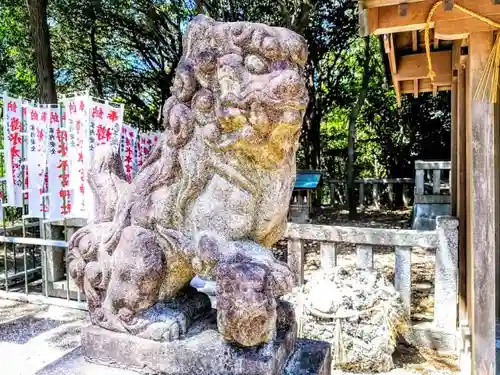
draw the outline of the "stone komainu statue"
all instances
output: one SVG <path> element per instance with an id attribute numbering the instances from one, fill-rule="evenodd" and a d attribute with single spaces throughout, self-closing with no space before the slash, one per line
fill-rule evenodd
<path id="1" fill-rule="evenodd" d="M 308 99 L 302 72 L 307 57 L 306 40 L 289 30 L 250 23 L 220 23 L 204 16 L 198 16 L 190 23 L 183 42 L 183 52 L 171 90 L 172 95 L 164 104 L 163 116 L 165 129 L 159 142 L 131 184 L 127 183 L 118 153 L 109 147 L 99 148 L 88 174 L 89 183 L 95 196 L 96 206 L 95 220 L 74 234 L 70 240 L 68 262 L 70 274 L 86 295 L 92 324 L 103 328 L 160 341 L 171 341 L 183 334 L 192 320 L 211 307 L 207 296 L 189 289 L 190 280 L 197 274 L 209 274 L 216 278 L 217 290 L 217 327 L 225 338 L 245 346 L 252 346 L 270 340 L 275 331 L 277 298 L 289 292 L 293 285 L 293 277 L 287 265 L 276 260 L 269 249 L 284 233 L 288 208 L 295 180 L 295 157 L 301 125 Z"/>

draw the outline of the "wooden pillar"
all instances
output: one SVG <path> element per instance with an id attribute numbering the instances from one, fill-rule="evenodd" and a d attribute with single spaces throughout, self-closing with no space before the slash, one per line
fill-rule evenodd
<path id="1" fill-rule="evenodd" d="M 495 280 L 496 286 L 495 290 L 496 304 L 496 319 L 500 319 L 500 102 L 495 104 L 494 123 L 494 141 L 495 147 L 494 151 L 495 169 L 495 198 L 494 202 L 496 226 L 495 235 L 496 240 L 495 267 Z M 500 90 L 498 90 L 498 95 L 500 95 Z M 500 369 L 497 369 L 498 372 Z"/>
<path id="2" fill-rule="evenodd" d="M 453 69 L 451 96 L 451 167 L 450 174 L 451 196 L 451 210 L 452 216 L 457 216 L 457 148 L 458 136 L 457 138 L 458 115 L 458 92 L 458 69 Z M 455 51 L 457 43 L 455 41 L 452 47 Z M 452 53 L 453 60 L 455 60 L 455 53 Z M 455 68 L 455 61 L 452 61 L 453 68 Z"/>
<path id="3" fill-rule="evenodd" d="M 494 375 L 495 369 L 495 298 L 490 294 L 495 292 L 495 229 L 495 178 L 494 147 L 494 107 L 490 102 L 476 101 L 472 99 L 486 65 L 493 43 L 493 32 L 480 32 L 470 34 L 469 39 L 469 71 L 467 92 L 470 112 L 467 116 L 467 161 L 469 196 L 468 234 L 470 234 L 468 258 L 470 291 L 472 295 L 468 296 L 472 337 L 472 362 L 473 374 L 482 375 Z"/>
<path id="4" fill-rule="evenodd" d="M 456 90 L 455 95 L 456 99 L 455 134 L 454 134 L 456 149 L 455 187 L 456 197 L 456 215 L 459 219 L 459 317 L 460 320 L 467 320 L 467 305 L 466 301 L 467 291 L 467 257 L 466 255 L 467 229 L 466 223 L 467 215 L 466 173 L 466 101 L 466 66 L 467 56 L 459 56 L 459 61 L 454 64 L 457 72 L 456 83 Z M 454 50 L 458 47 L 455 42 Z M 453 167 L 453 156 L 452 158 L 452 169 Z"/>

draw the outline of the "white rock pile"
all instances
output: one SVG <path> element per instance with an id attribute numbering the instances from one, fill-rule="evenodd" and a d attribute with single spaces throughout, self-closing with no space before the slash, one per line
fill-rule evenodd
<path id="1" fill-rule="evenodd" d="M 286 297 L 290 301 L 296 306 L 299 323 L 299 333 L 301 337 L 327 341 L 331 343 L 333 368 L 356 372 L 379 372 L 388 371 L 393 368 L 392 355 L 395 349 L 397 337 L 409 327 L 409 318 L 405 312 L 399 294 L 391 283 L 387 281 L 381 273 L 375 270 L 360 270 L 348 267 L 334 267 L 336 268 L 319 273 L 300 290 Z"/>

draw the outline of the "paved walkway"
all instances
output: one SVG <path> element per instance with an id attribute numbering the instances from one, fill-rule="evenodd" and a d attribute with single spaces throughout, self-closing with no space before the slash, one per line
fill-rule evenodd
<path id="1" fill-rule="evenodd" d="M 7 375 L 135 375 L 138 373 L 110 368 L 86 363 L 80 353 L 80 338 L 81 328 L 88 323 L 85 312 L 77 310 L 53 306 L 28 304 L 26 303 L 0 299 L 0 363 L 1 373 Z"/>
<path id="2" fill-rule="evenodd" d="M 137 375 L 136 372 L 96 365 L 85 362 L 80 352 L 80 335 L 82 327 L 88 323 L 86 313 L 82 311 L 61 307 L 42 305 L 36 305 L 13 301 L 0 299 L 0 374 L 11 375 Z M 407 375 L 416 373 L 401 369 L 396 369 L 384 375 Z M 428 371 L 420 373 L 428 375 L 443 374 L 440 372 Z M 335 371 L 331 375 L 342 375 L 347 373 Z"/>

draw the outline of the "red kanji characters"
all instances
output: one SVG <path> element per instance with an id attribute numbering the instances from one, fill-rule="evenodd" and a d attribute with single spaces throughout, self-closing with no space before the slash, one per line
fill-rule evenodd
<path id="1" fill-rule="evenodd" d="M 83 100 L 81 100 L 80 103 L 79 108 L 81 112 L 82 110 L 82 113 L 85 109 L 85 104 Z"/>
<path id="2" fill-rule="evenodd" d="M 7 106 L 8 107 L 8 111 L 13 112 L 17 112 L 17 106 L 15 102 L 9 102 Z"/>
<path id="3" fill-rule="evenodd" d="M 71 113 L 76 113 L 76 106 L 74 101 L 71 101 L 69 105 L 70 114 Z"/>
<path id="4" fill-rule="evenodd" d="M 57 166 L 58 169 L 64 169 L 64 170 L 68 168 L 68 161 L 66 160 L 60 160 L 58 165 Z"/>
<path id="5" fill-rule="evenodd" d="M 71 196 L 71 192 L 68 190 L 61 190 L 59 191 L 59 195 L 62 199 L 66 199 L 69 200 Z"/>
<path id="6" fill-rule="evenodd" d="M 21 150 L 15 146 L 12 146 L 10 149 L 10 156 L 12 159 L 16 158 L 20 158 L 21 156 Z M 12 164 L 12 167 L 14 167 L 14 164 Z"/>
<path id="7" fill-rule="evenodd" d="M 11 132 L 19 132 L 22 130 L 21 125 L 20 119 L 15 117 L 12 117 L 10 123 L 10 128 Z"/>
<path id="8" fill-rule="evenodd" d="M 43 129 L 39 128 L 37 130 L 37 138 L 38 142 L 42 143 L 45 137 L 45 134 Z"/>
<path id="9" fill-rule="evenodd" d="M 47 122 L 47 112 L 42 112 L 41 115 L 41 119 L 44 123 Z"/>
<path id="10" fill-rule="evenodd" d="M 59 143 L 57 152 L 62 156 L 66 156 L 68 152 L 68 147 L 66 143 Z"/>
<path id="11" fill-rule="evenodd" d="M 31 120 L 38 120 L 38 111 L 34 110 L 31 110 L 30 113 Z"/>
<path id="12" fill-rule="evenodd" d="M 92 111 L 92 116 L 93 118 L 97 118 L 102 119 L 103 117 L 103 109 L 101 107 L 95 106 Z"/>
<path id="13" fill-rule="evenodd" d="M 59 123 L 59 116 L 57 112 L 52 111 L 50 117 L 50 121 L 51 125 L 53 123 Z"/>
<path id="14" fill-rule="evenodd" d="M 118 120 L 118 116 L 116 111 L 113 111 L 109 112 L 107 117 L 113 122 L 116 122 Z"/>
<path id="15" fill-rule="evenodd" d="M 59 178 L 62 186 L 65 187 L 69 185 L 69 175 L 66 173 L 62 173 L 58 176 Z"/>
<path id="16" fill-rule="evenodd" d="M 57 128 L 56 131 L 56 136 L 58 141 L 60 142 L 67 141 L 67 133 L 66 131 L 61 129 L 62 128 Z"/>
<path id="17" fill-rule="evenodd" d="M 103 125 L 98 125 L 97 128 L 97 141 L 101 143 L 104 143 L 104 141 L 109 142 L 112 136 L 112 132 L 110 128 L 107 128 Z"/>
<path id="18" fill-rule="evenodd" d="M 98 125 L 97 128 L 97 140 L 100 141 L 104 140 L 106 137 L 106 129 L 104 125 Z"/>
<path id="19" fill-rule="evenodd" d="M 67 202 L 66 205 L 61 205 L 61 214 L 64 215 L 68 215 L 72 212 L 71 211 L 72 206 L 70 202 Z"/>
<path id="20" fill-rule="evenodd" d="M 22 142 L 22 137 L 18 134 L 20 133 L 13 133 L 8 136 L 10 142 L 12 143 L 13 147 L 14 147 L 21 144 Z"/>

